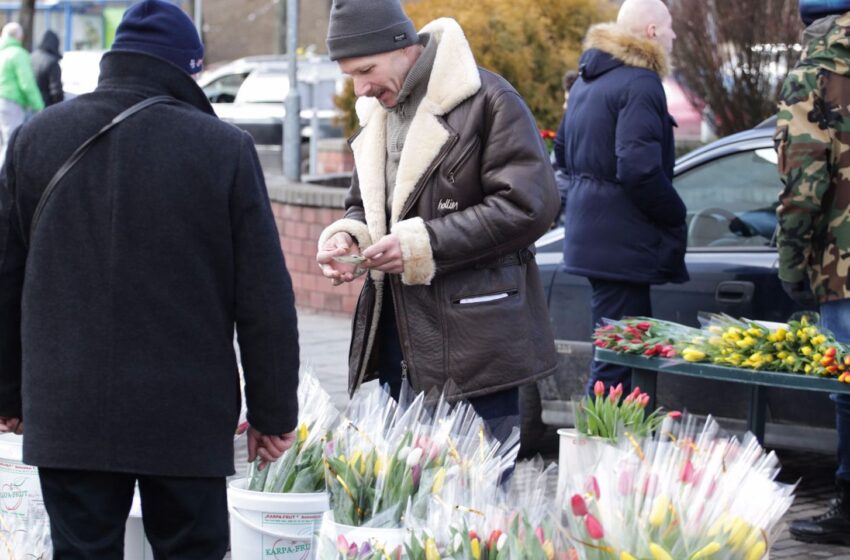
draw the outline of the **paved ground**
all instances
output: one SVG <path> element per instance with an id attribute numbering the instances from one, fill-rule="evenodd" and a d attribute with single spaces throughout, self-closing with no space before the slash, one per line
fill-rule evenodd
<path id="1" fill-rule="evenodd" d="M 344 408 L 347 398 L 346 380 L 350 319 L 299 311 L 299 330 L 301 338 L 302 363 L 311 369 L 329 392 L 340 409 Z M 798 518 L 809 517 L 826 510 L 833 493 L 832 482 L 835 469 L 834 458 L 827 455 L 800 452 L 778 451 L 783 467 L 780 477 L 782 481 L 792 483 L 800 479 L 796 500 L 786 516 L 786 522 Z M 850 547 L 808 545 L 791 539 L 785 526 L 770 555 L 771 559 L 791 559 L 795 560 L 818 559 L 850 560 Z"/>

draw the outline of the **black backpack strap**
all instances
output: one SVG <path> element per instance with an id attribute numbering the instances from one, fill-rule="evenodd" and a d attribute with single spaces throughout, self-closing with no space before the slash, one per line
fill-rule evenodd
<path id="1" fill-rule="evenodd" d="M 119 114 L 75 150 L 54 175 L 44 191 L 34 212 L 28 236 L 24 236 L 23 242 L 27 249 L 34 234 L 41 215 L 50 197 L 55 190 L 58 184 L 64 177 L 83 157 L 95 141 L 121 122 L 135 114 L 153 105 L 161 103 L 176 103 L 175 98 L 165 95 L 148 98 L 130 107 Z"/>

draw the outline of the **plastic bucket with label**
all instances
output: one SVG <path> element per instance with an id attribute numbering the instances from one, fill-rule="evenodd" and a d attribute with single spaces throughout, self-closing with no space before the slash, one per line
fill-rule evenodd
<path id="1" fill-rule="evenodd" d="M 314 537 L 319 528 L 324 512 L 329 509 L 329 497 L 327 493 L 268 493 L 246 490 L 248 479 L 240 479 L 231 482 L 228 487 L 228 504 L 230 515 L 231 539 L 231 560 L 308 560 L 314 556 Z"/>
<path id="2" fill-rule="evenodd" d="M 47 515 L 44 506 L 37 468 L 22 463 L 23 436 L 12 434 L 1 434 L 0 439 L 0 516 L 13 516 L 16 521 L 46 519 Z M 125 531 L 125 560 L 151 560 L 153 557 L 150 546 L 145 537 L 141 517 L 138 492 L 135 493 L 134 502 Z"/>

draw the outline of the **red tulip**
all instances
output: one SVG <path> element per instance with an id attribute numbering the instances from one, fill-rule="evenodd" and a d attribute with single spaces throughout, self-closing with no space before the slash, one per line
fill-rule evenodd
<path id="1" fill-rule="evenodd" d="M 643 394 L 638 398 L 638 403 L 641 408 L 645 408 L 648 406 L 649 402 L 649 395 L 647 394 Z"/>
<path id="2" fill-rule="evenodd" d="M 601 381 L 597 381 L 594 385 L 594 393 L 597 397 L 601 397 L 604 395 L 605 389 L 604 383 Z"/>
<path id="3" fill-rule="evenodd" d="M 585 526 L 588 533 L 591 538 L 597 540 L 604 538 L 604 532 L 603 528 L 601 524 L 592 514 L 588 514 L 585 518 Z"/>
<path id="4" fill-rule="evenodd" d="M 683 414 L 679 411 L 672 411 L 667 414 L 671 419 L 677 420 L 681 418 Z"/>
<path id="5" fill-rule="evenodd" d="M 639 329 L 643 331 L 648 331 L 651 327 L 652 326 L 650 322 L 640 322 L 635 326 Z"/>
<path id="6" fill-rule="evenodd" d="M 571 499 L 571 505 L 572 511 L 575 516 L 582 516 L 587 515 L 588 511 L 586 503 L 583 497 L 578 494 L 574 494 Z"/>

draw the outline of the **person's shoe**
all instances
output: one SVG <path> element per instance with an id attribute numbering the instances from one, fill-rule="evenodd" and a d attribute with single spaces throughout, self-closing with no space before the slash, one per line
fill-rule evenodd
<path id="1" fill-rule="evenodd" d="M 789 529 L 790 534 L 797 540 L 810 543 L 829 544 L 841 544 L 850 545 L 850 481 L 836 480 L 837 497 L 831 501 L 829 511 L 809 519 L 802 519 L 791 522 Z"/>

